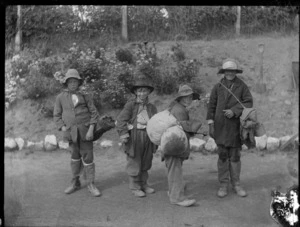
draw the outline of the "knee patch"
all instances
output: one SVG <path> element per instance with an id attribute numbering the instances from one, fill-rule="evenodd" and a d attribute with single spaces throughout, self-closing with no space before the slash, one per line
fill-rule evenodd
<path id="1" fill-rule="evenodd" d="M 219 150 L 218 156 L 219 154 L 219 159 L 224 162 L 227 160 L 228 160 L 228 155 L 226 151 L 222 150 L 220 152 Z"/>

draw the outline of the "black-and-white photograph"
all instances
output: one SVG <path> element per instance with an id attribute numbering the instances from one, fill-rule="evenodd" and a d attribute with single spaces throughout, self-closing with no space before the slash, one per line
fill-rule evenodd
<path id="1" fill-rule="evenodd" d="M 178 227 L 299 227 L 299 163 L 299 5 L 258 5 L 246 6 L 222 5 L 5 5 L 5 127 L 3 201 L 3 213 L 0 218 L 0 227 Z"/>

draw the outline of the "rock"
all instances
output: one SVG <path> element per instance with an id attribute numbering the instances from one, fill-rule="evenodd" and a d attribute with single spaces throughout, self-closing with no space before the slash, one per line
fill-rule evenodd
<path id="1" fill-rule="evenodd" d="M 279 148 L 280 144 L 280 140 L 278 138 L 272 137 L 268 137 L 267 141 L 267 145 L 266 147 L 268 151 L 274 151 Z"/>
<path id="2" fill-rule="evenodd" d="M 66 151 L 69 147 L 69 143 L 64 141 L 59 141 L 58 144 L 59 149 L 66 149 Z"/>
<path id="3" fill-rule="evenodd" d="M 281 146 L 282 145 L 286 142 L 292 137 L 288 135 L 286 136 L 284 136 L 279 138 L 280 142 Z"/>
<path id="4" fill-rule="evenodd" d="M 248 148 L 244 143 L 242 146 L 242 150 L 248 150 Z"/>
<path id="5" fill-rule="evenodd" d="M 289 139 L 290 141 L 291 136 L 287 135 L 288 136 L 284 136 L 279 138 L 281 148 Z M 291 144 L 286 147 L 288 148 L 293 148 L 294 144 L 295 143 L 289 143 Z"/>
<path id="6" fill-rule="evenodd" d="M 122 145 L 121 141 L 120 143 L 119 141 L 118 146 L 121 147 Z"/>
<path id="7" fill-rule="evenodd" d="M 292 105 L 292 102 L 290 100 L 286 100 L 283 102 L 287 105 Z"/>
<path id="8" fill-rule="evenodd" d="M 101 140 L 100 146 L 103 148 L 107 148 L 113 146 L 113 141 L 109 140 L 103 140 L 102 142 Z"/>
<path id="9" fill-rule="evenodd" d="M 57 147 L 57 140 L 55 136 L 56 135 L 46 135 L 44 142 L 45 150 L 47 151 L 51 151 L 56 149 Z"/>
<path id="10" fill-rule="evenodd" d="M 299 147 L 299 137 L 297 136 L 294 141 L 295 141 L 295 146 Z"/>
<path id="11" fill-rule="evenodd" d="M 37 142 L 27 141 L 27 145 L 26 147 L 31 150 L 34 150 L 39 151 L 44 150 L 44 141 Z"/>
<path id="12" fill-rule="evenodd" d="M 255 137 L 256 144 L 256 148 L 259 150 L 264 150 L 266 148 L 267 142 L 267 137 L 268 136 L 264 135 L 260 137 Z"/>
<path id="13" fill-rule="evenodd" d="M 204 147 L 206 143 L 207 142 L 203 140 L 198 138 L 191 138 L 190 141 L 190 149 L 197 152 L 201 151 Z"/>
<path id="14" fill-rule="evenodd" d="M 22 150 L 25 144 L 25 141 L 21 138 L 19 137 L 15 139 L 16 142 L 18 146 L 19 150 Z"/>
<path id="15" fill-rule="evenodd" d="M 213 138 L 209 138 L 205 145 L 205 149 L 208 151 L 213 152 L 217 150 L 217 146 Z"/>
<path id="16" fill-rule="evenodd" d="M 15 140 L 16 139 L 10 138 L 5 138 L 5 150 L 9 151 L 13 151 L 18 149 L 18 145 Z"/>

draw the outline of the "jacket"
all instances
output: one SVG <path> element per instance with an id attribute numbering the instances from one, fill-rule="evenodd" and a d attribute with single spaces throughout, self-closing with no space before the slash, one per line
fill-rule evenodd
<path id="1" fill-rule="evenodd" d="M 91 96 L 85 95 L 79 92 L 75 93 L 78 97 L 78 102 L 75 108 L 71 96 L 72 94 L 67 90 L 63 90 L 56 98 L 54 109 L 54 121 L 59 132 L 64 125 L 66 126 L 67 130 L 64 134 L 64 139 L 70 141 L 77 142 L 78 136 L 78 132 L 79 130 L 81 140 L 84 140 L 89 127 L 92 124 L 96 124 L 98 119 L 98 113 L 95 107 Z"/>
<path id="2" fill-rule="evenodd" d="M 221 84 L 217 83 L 212 89 L 211 94 L 209 101 L 207 115 L 206 119 L 214 121 L 214 138 L 217 145 L 222 145 L 226 147 L 234 147 L 239 148 L 241 147 L 240 128 L 240 121 L 239 117 L 242 115 L 243 108 L 238 102 Z M 233 83 L 231 88 L 231 92 L 241 101 L 246 108 L 252 108 L 253 104 L 253 99 L 251 94 L 246 84 L 240 79 L 236 76 L 232 81 Z M 235 115 L 231 119 L 225 117 L 223 110 L 227 109 L 231 109 Z M 222 78 L 220 82 L 224 84 L 227 88 L 228 87 L 226 78 Z"/>
<path id="3" fill-rule="evenodd" d="M 127 102 L 124 107 L 122 111 L 119 113 L 117 117 L 116 128 L 119 135 L 121 137 L 127 134 L 132 138 L 124 145 L 123 146 L 123 151 L 127 154 L 132 157 L 134 157 L 135 146 L 136 142 L 137 118 L 139 106 L 140 104 L 136 102 L 136 100 L 135 99 Z M 157 112 L 157 109 L 153 104 L 149 103 L 146 104 L 147 113 L 150 119 L 154 114 L 158 113 Z M 157 146 L 151 142 L 151 149 L 154 154 L 156 152 Z M 128 125 L 132 125 L 133 127 L 131 130 L 128 126 Z"/>
<path id="4" fill-rule="evenodd" d="M 189 115 L 188 111 L 183 105 L 176 101 L 173 101 L 168 108 L 170 112 L 179 122 L 184 121 L 189 121 Z M 191 135 L 191 134 L 185 131 L 186 137 L 187 135 L 188 145 L 188 149 L 182 157 L 180 157 L 178 158 L 188 159 L 190 152 L 190 148 L 189 150 L 190 145 L 189 143 L 189 139 Z"/>

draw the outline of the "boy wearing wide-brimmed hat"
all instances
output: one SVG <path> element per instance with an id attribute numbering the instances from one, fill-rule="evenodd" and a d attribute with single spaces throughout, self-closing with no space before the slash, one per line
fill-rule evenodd
<path id="1" fill-rule="evenodd" d="M 228 193 L 228 188 L 229 182 L 231 182 L 233 189 L 239 196 L 243 197 L 247 196 L 247 192 L 241 187 L 240 182 L 241 163 L 240 158 L 241 145 L 240 130 L 240 117 L 243 111 L 243 108 L 237 99 L 247 108 L 251 108 L 253 105 L 253 98 L 246 84 L 239 78 L 236 75 L 243 72 L 239 67 L 235 59 L 226 59 L 223 63 L 222 67 L 219 71 L 219 74 L 224 74 L 224 77 L 212 89 L 209 102 L 207 114 L 207 118 L 209 126 L 209 134 L 215 141 L 218 147 L 218 179 L 220 183 L 220 187 L 217 194 L 220 198 L 225 197 Z M 236 98 L 228 91 L 230 90 L 236 97 Z"/>
<path id="2" fill-rule="evenodd" d="M 191 206 L 196 203 L 196 199 L 189 199 L 184 195 L 184 191 L 185 185 L 183 179 L 182 165 L 184 160 L 188 159 L 189 152 L 185 152 L 183 156 L 175 156 L 165 155 L 161 158 L 166 161 L 165 162 L 167 168 L 168 180 L 168 194 L 171 204 L 187 207 Z M 194 133 L 202 126 L 196 123 L 192 124 L 186 124 L 187 122 L 192 123 L 189 118 L 189 114 L 187 108 L 191 104 L 193 100 L 196 100 L 200 98 L 200 95 L 194 92 L 190 86 L 186 85 L 183 85 L 179 87 L 178 93 L 174 101 L 172 101 L 168 108 L 171 114 L 180 122 L 185 123 L 184 125 L 182 124 L 184 130 L 189 141 L 190 136 L 190 132 L 194 131 Z M 197 128 L 193 128 L 197 125 Z"/>
<path id="3" fill-rule="evenodd" d="M 135 83 L 130 89 L 131 93 L 135 94 L 136 97 L 126 103 L 123 109 L 118 115 L 117 120 L 116 127 L 123 145 L 123 149 L 127 156 L 127 160 L 126 171 L 129 177 L 129 186 L 134 196 L 140 197 L 144 197 L 148 194 L 154 193 L 156 191 L 147 184 L 148 176 L 148 172 L 152 165 L 153 154 L 158 147 L 150 141 L 146 131 L 147 122 L 153 115 L 157 113 L 157 108 L 149 102 L 148 97 L 149 95 L 154 89 L 151 82 L 144 75 L 140 73 Z"/>
<path id="4" fill-rule="evenodd" d="M 83 176 L 85 177 L 88 183 L 87 187 L 93 196 L 100 196 L 101 194 L 94 183 L 95 177 L 95 165 L 93 159 L 93 141 L 92 143 L 94 126 L 97 122 L 98 114 L 91 97 L 83 94 L 79 91 L 79 87 L 82 83 L 82 80 L 77 70 L 73 69 L 69 69 L 66 74 L 63 83 L 65 88 L 56 98 L 54 110 L 54 120 L 59 131 L 62 131 L 64 139 L 68 141 L 71 152 L 71 163 L 72 179 L 71 184 L 65 191 L 66 194 L 70 194 L 80 189 L 81 185 L 80 178 L 82 171 L 84 172 Z"/>

